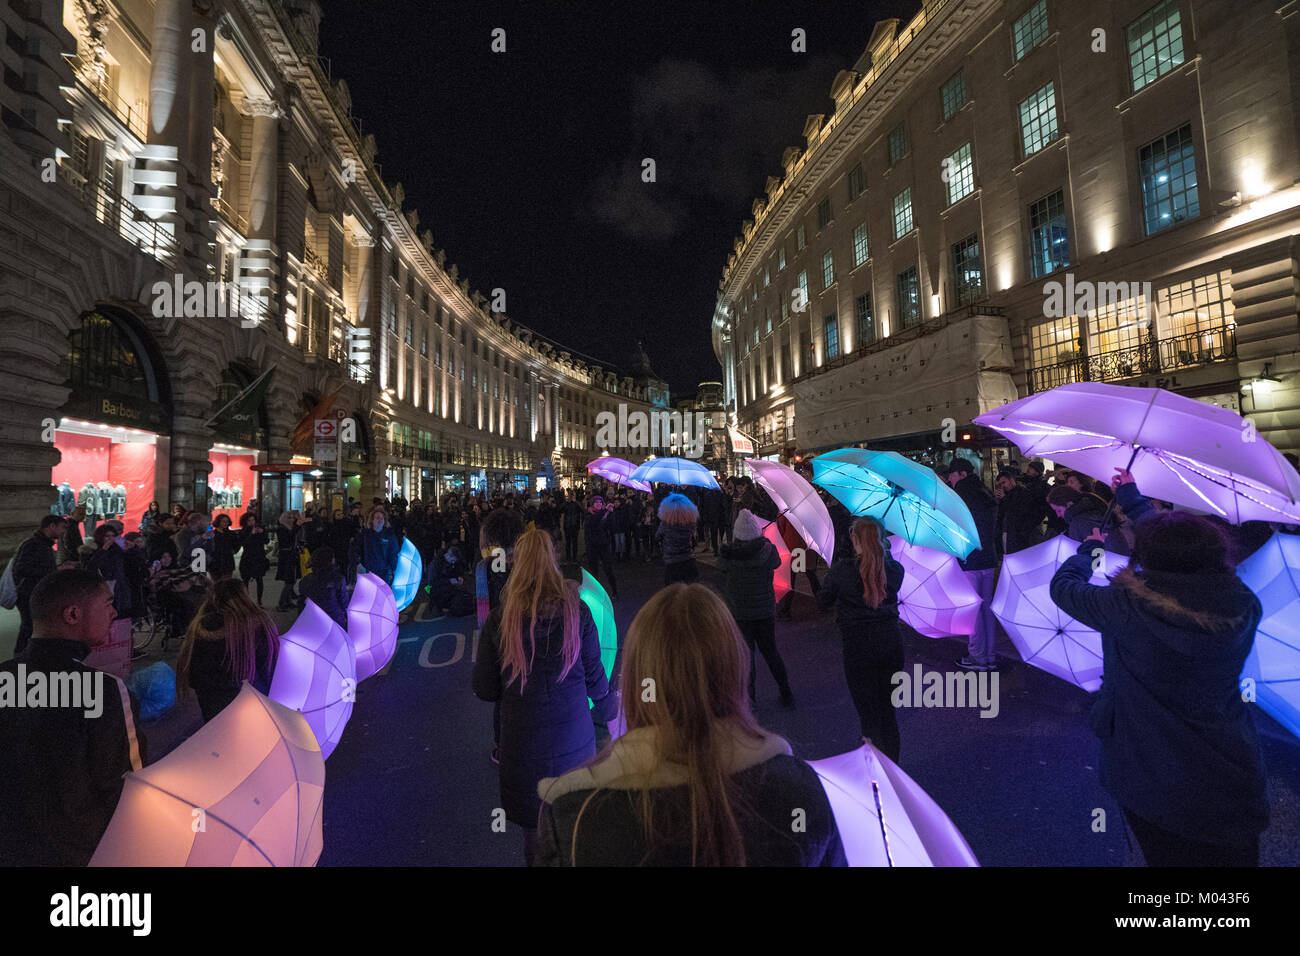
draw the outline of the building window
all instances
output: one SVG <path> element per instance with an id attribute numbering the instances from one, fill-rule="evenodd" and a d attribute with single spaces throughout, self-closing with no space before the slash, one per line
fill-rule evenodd
<path id="1" fill-rule="evenodd" d="M 818 230 L 824 229 L 831 222 L 831 206 L 829 197 L 824 197 L 819 203 L 817 208 Z"/>
<path id="2" fill-rule="evenodd" d="M 1145 295 L 1139 291 L 1142 287 L 1134 282 L 1129 290 L 1139 293 L 1123 300 L 1112 301 L 1109 295 L 1087 315 L 1090 354 L 1096 355 L 1141 347 L 1148 337 L 1150 306 Z M 1139 362 L 1127 356 L 1120 356 L 1113 366 L 1104 370 L 1105 377 L 1127 377 L 1142 370 Z"/>
<path id="3" fill-rule="evenodd" d="M 806 242 L 805 226 L 801 223 L 798 227 L 797 232 L 797 249 L 802 250 L 805 248 Z"/>
<path id="4" fill-rule="evenodd" d="M 443 363 L 443 354 L 441 341 L 438 341 L 435 346 L 434 361 L 435 367 L 441 368 Z"/>
<path id="5" fill-rule="evenodd" d="M 893 205 L 893 223 L 895 240 L 899 239 L 913 230 L 912 200 L 910 186 L 895 197 Z"/>
<path id="6" fill-rule="evenodd" d="M 1030 331 L 1030 360 L 1032 371 L 1031 380 L 1035 391 L 1041 391 L 1078 380 L 1079 351 L 1081 343 L 1077 316 L 1070 316 L 1034 325 Z"/>
<path id="7" fill-rule="evenodd" d="M 788 320 L 790 313 L 790 299 L 782 295 L 781 300 L 781 320 L 783 323 Z"/>
<path id="8" fill-rule="evenodd" d="M 778 256 L 778 271 L 783 270 L 786 266 L 786 256 L 784 246 L 779 249 Z"/>
<path id="9" fill-rule="evenodd" d="M 1058 191 L 1030 205 L 1030 217 L 1031 267 L 1034 278 L 1038 278 L 1070 265 L 1069 253 L 1068 230 L 1065 216 L 1063 191 Z"/>
<path id="10" fill-rule="evenodd" d="M 765 288 L 770 286 L 771 276 L 771 271 L 770 266 L 766 266 L 764 270 L 764 279 L 763 284 Z"/>
<path id="11" fill-rule="evenodd" d="M 823 289 L 829 288 L 835 282 L 834 269 L 833 252 L 829 250 L 823 254 L 822 263 L 822 267 Z"/>
<path id="12" fill-rule="evenodd" d="M 1054 82 L 1050 82 L 1020 103 L 1019 110 L 1023 150 L 1027 158 L 1058 138 L 1057 110 L 1054 86 Z"/>
<path id="13" fill-rule="evenodd" d="M 966 90 L 963 71 L 959 71 L 946 82 L 941 89 L 942 118 L 945 122 L 953 117 L 966 103 Z"/>
<path id="14" fill-rule="evenodd" d="M 898 295 L 900 328 L 907 328 L 918 323 L 921 317 L 921 311 L 919 281 L 917 268 L 913 266 L 898 276 Z"/>
<path id="15" fill-rule="evenodd" d="M 1048 34 L 1048 24 L 1046 0 L 1041 0 L 1014 22 L 1012 30 L 1014 58 L 1017 62 L 1023 58 L 1046 39 Z"/>
<path id="16" fill-rule="evenodd" d="M 852 201 L 865 191 L 865 179 L 861 163 L 858 163 L 850 172 L 848 176 L 849 199 Z"/>
<path id="17" fill-rule="evenodd" d="M 1224 271 L 1199 277 L 1161 289 L 1157 293 L 1161 326 L 1159 332 L 1162 337 L 1177 337 L 1235 328 L 1230 271 Z"/>
<path id="18" fill-rule="evenodd" d="M 972 235 L 955 244 L 952 248 L 957 305 L 968 305 L 983 297 L 983 287 L 982 266 L 978 236 Z"/>
<path id="19" fill-rule="evenodd" d="M 391 299 L 388 303 L 388 329 L 395 334 L 397 330 L 397 313 L 396 302 Z"/>
<path id="20" fill-rule="evenodd" d="M 974 192 L 973 162 L 971 144 L 966 143 L 943 161 L 943 172 L 947 188 L 948 204 L 952 205 Z"/>
<path id="21" fill-rule="evenodd" d="M 866 262 L 868 255 L 867 225 L 863 221 L 855 230 L 853 236 L 853 260 L 855 268 Z"/>
<path id="22" fill-rule="evenodd" d="M 824 351 L 827 361 L 837 358 L 839 354 L 838 321 L 836 315 L 827 315 L 824 320 Z"/>
<path id="23" fill-rule="evenodd" d="M 1147 235 L 1151 235 L 1177 223 L 1196 218 L 1200 215 L 1192 131 L 1189 124 L 1176 131 L 1170 133 L 1143 147 L 1139 151 L 1145 225 Z"/>
<path id="24" fill-rule="evenodd" d="M 421 356 L 427 357 L 429 353 L 429 333 L 427 327 L 423 327 L 422 331 L 420 352 Z"/>
<path id="25" fill-rule="evenodd" d="M 773 325 L 772 322 L 771 314 L 769 309 L 765 309 L 765 334 L 771 334 Z"/>
<path id="26" fill-rule="evenodd" d="M 405 325 L 405 329 L 404 340 L 406 345 L 413 345 L 414 339 L 414 318 L 408 315 Z"/>
<path id="27" fill-rule="evenodd" d="M 857 341 L 859 348 L 875 341 L 876 336 L 871 298 L 869 291 L 857 297 L 855 301 L 855 313 L 857 328 Z"/>
<path id="28" fill-rule="evenodd" d="M 1180 11 L 1177 0 L 1164 0 L 1129 25 L 1126 32 L 1132 85 L 1134 93 L 1184 63 L 1184 53 Z"/>
<path id="29" fill-rule="evenodd" d="M 907 141 L 905 125 L 901 123 L 890 132 L 888 139 L 888 145 L 889 165 L 896 165 L 907 153 Z"/>

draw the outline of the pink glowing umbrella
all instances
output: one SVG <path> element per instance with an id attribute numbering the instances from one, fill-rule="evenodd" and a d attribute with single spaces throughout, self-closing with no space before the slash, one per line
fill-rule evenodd
<path id="1" fill-rule="evenodd" d="M 974 867 L 980 865 L 963 836 L 935 801 L 890 759 L 866 741 L 857 750 L 809 763 L 818 775 L 830 803 L 850 867 Z"/>
<path id="2" fill-rule="evenodd" d="M 831 518 L 825 505 L 811 484 L 794 470 L 779 463 L 747 458 L 745 464 L 753 474 L 755 481 L 763 487 L 784 516 L 812 550 L 816 551 L 829 565 L 833 560 L 835 535 Z"/>
<path id="3" fill-rule="evenodd" d="M 1050 581 L 1064 561 L 1077 553 L 1079 543 L 1062 534 L 1038 545 L 1006 555 L 991 606 L 993 612 L 1005 629 L 1025 662 L 1091 692 L 1100 688 L 1103 668 L 1100 634 L 1066 614 L 1050 598 Z M 1097 586 L 1107 586 L 1107 578 L 1126 566 L 1127 558 L 1099 549 L 1099 562 L 1090 582 Z"/>
<path id="4" fill-rule="evenodd" d="M 764 524 L 762 533 L 777 549 L 782 563 L 773 573 L 775 599 L 779 601 L 793 589 L 792 566 L 792 557 L 775 520 Z"/>
<path id="5" fill-rule="evenodd" d="M 117 808 L 89 864 L 93 866 L 312 866 L 318 861 L 323 846 L 322 815 L 325 762 L 317 740 L 303 715 L 266 698 L 246 682 L 235 700 L 161 760 L 126 776 Z"/>
<path id="6" fill-rule="evenodd" d="M 893 536 L 888 540 L 892 555 L 904 566 L 905 576 L 898 595 L 899 614 L 904 621 L 920 633 L 931 638 L 942 638 L 954 635 L 970 635 L 973 631 L 981 601 L 969 578 L 952 555 L 919 545 L 910 544 L 898 536 Z"/>
<path id="7" fill-rule="evenodd" d="M 1129 467 L 1142 494 L 1219 516 L 1234 524 L 1250 520 L 1300 522 L 1300 477 L 1278 450 L 1257 435 L 1253 425 L 1233 411 L 1162 390 L 1090 382 L 1067 384 L 1007 404 L 975 418 L 975 422 L 998 431 L 1016 444 L 1026 456 L 1043 457 L 1107 482 L 1117 467 Z"/>
<path id="8" fill-rule="evenodd" d="M 1245 663 L 1242 677 L 1254 680 L 1258 705 L 1293 734 L 1300 738 L 1300 535 L 1277 533 L 1261 548 L 1240 564 L 1237 574 L 1259 598 L 1263 611 L 1251 652 Z"/>
<path id="9" fill-rule="evenodd" d="M 609 456 L 602 456 L 587 464 L 588 473 L 604 478 L 613 483 L 630 487 L 643 492 L 650 492 L 652 488 L 649 482 L 633 479 L 629 476 L 639 467 L 631 462 L 620 458 Z"/>
<path id="10" fill-rule="evenodd" d="M 283 635 L 270 692 L 271 698 L 288 707 L 302 711 L 319 743 L 322 754 L 326 759 L 337 745 L 352 711 L 356 685 L 356 660 L 353 646 L 346 633 L 313 602 L 309 599 L 293 627 Z"/>
<path id="11" fill-rule="evenodd" d="M 354 649 L 356 660 L 356 678 L 358 682 L 383 669 L 395 653 L 398 635 L 398 612 L 393 592 L 381 578 L 371 573 L 357 574 L 357 580 L 348 609 L 348 637 Z"/>

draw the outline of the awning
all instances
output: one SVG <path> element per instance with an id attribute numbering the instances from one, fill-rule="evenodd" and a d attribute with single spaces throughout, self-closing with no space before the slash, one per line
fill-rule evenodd
<path id="1" fill-rule="evenodd" d="M 736 454 L 755 454 L 755 448 L 753 440 L 746 436 L 734 427 L 728 426 L 728 432 L 731 444 L 732 452 Z"/>

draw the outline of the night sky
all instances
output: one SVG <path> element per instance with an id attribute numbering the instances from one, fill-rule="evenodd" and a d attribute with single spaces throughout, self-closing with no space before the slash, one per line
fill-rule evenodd
<path id="1" fill-rule="evenodd" d="M 802 131 L 808 113 L 829 113 L 831 80 L 860 57 L 877 19 L 913 16 L 920 0 L 753 2 L 698 0 L 492 2 L 488 0 L 323 0 L 320 54 L 351 88 L 354 113 L 376 137 L 384 180 L 404 184 L 407 208 L 418 208 L 423 229 L 483 294 L 501 286 L 510 318 L 602 362 L 620 365 L 641 339 L 657 372 L 677 392 L 693 392 L 697 382 L 721 378 L 709 337 L 717 287 L 733 240 L 786 146 L 803 144 Z M 791 31 L 799 26 L 807 33 L 807 53 L 791 52 Z M 640 165 L 646 156 L 655 159 L 657 182 L 643 183 Z M 506 53 L 491 52 L 492 30 L 506 30 Z"/>

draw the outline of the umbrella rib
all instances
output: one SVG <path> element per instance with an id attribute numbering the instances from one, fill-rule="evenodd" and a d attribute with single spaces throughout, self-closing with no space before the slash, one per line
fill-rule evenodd
<path id="1" fill-rule="evenodd" d="M 270 857 L 252 838 L 217 814 L 212 813 L 207 808 L 199 807 L 203 812 L 205 821 L 209 816 L 239 836 L 262 855 L 270 866 L 275 867 L 276 865 Z M 151 788 L 170 797 L 180 803 L 187 804 L 194 807 L 194 802 L 155 784 L 151 781 L 132 775 L 137 783 Z"/>

